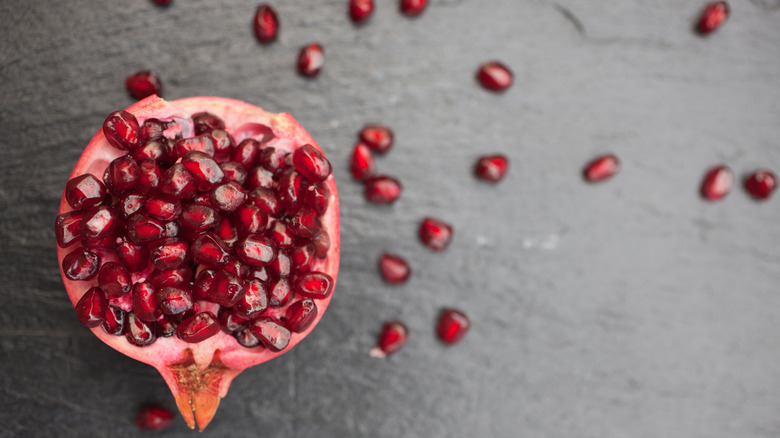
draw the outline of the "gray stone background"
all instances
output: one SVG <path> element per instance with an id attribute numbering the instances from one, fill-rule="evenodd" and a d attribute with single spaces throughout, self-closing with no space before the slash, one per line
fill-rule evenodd
<path id="1" fill-rule="evenodd" d="M 317 330 L 291 353 L 239 375 L 204 437 L 322 437 L 739 438 L 780 436 L 780 226 L 780 199 L 754 203 L 740 187 L 721 203 L 704 203 L 696 192 L 705 169 L 723 161 L 741 177 L 760 165 L 780 172 L 780 1 L 732 0 L 732 16 L 718 33 L 703 39 L 690 31 L 704 1 L 660 0 L 434 0 L 422 17 L 412 20 L 398 14 L 396 0 L 378 0 L 371 23 L 357 28 L 346 19 L 346 0 L 274 1 L 283 25 L 278 42 L 260 47 L 249 28 L 257 2 L 233 0 L 177 0 L 166 10 L 146 1 L 2 0 L 0 7 L 0 381 L 0 437 L 139 437 L 132 419 L 139 405 L 151 401 L 175 407 L 157 371 L 111 350 L 77 323 L 59 277 L 52 229 L 62 188 L 80 152 L 109 112 L 133 103 L 123 88 L 124 76 L 148 68 L 161 74 L 166 99 L 214 94 L 243 99 L 274 111 L 290 111 L 318 141 L 333 162 L 341 196 L 343 259 L 333 303 Z M 346 166 L 359 127 L 374 120 L 395 128 L 395 150 L 377 161 L 380 172 L 400 177 L 406 191 L 394 207 L 368 206 Z M 442 306 L 458 306 L 470 315 L 474 327 L 461 344 L 447 349 L 435 339 L 434 324 Z M 383 321 L 403 318 L 412 334 L 405 348 L 384 362 L 367 356 Z M 456 236 L 448 252 L 432 254 L 417 241 L 417 223 L 427 214 L 452 222 Z M 514 70 L 517 82 L 506 94 L 496 96 L 481 89 L 472 77 L 481 61 L 500 59 Z M 495 187 L 475 181 L 470 170 L 477 155 L 501 151 L 512 159 L 507 179 Z M 623 161 L 622 173 L 609 182 L 590 187 L 579 178 L 582 165 L 602 152 L 615 152 Z M 383 250 L 404 254 L 414 267 L 413 278 L 401 288 L 382 284 L 375 263 Z M 305 81 L 293 71 L 298 48 L 311 40 L 324 44 L 327 62 L 319 78 Z M 174 427 L 157 436 L 194 436 L 178 417 Z"/>

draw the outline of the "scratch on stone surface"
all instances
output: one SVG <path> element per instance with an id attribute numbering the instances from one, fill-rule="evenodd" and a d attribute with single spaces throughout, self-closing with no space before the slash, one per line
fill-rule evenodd
<path id="1" fill-rule="evenodd" d="M 586 30 L 584 26 L 577 16 L 568 9 L 558 3 L 554 3 L 553 7 L 565 17 L 575 28 L 580 34 L 585 36 L 587 35 Z"/>

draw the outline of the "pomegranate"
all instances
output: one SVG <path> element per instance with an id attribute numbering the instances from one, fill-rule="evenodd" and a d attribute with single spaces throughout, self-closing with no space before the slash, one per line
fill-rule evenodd
<path id="1" fill-rule="evenodd" d="M 268 361 L 290 350 L 316 326 L 328 306 L 337 277 L 339 258 L 339 211 L 337 190 L 329 162 L 309 134 L 288 114 L 272 114 L 248 103 L 219 97 L 196 97 L 167 102 L 153 95 L 124 110 L 112 113 L 84 150 L 64 190 L 55 227 L 62 278 L 79 320 L 106 344 L 126 355 L 155 367 L 167 383 L 188 426 L 206 428 L 233 379 L 246 368 Z M 123 172 L 106 172 L 111 167 L 128 169 L 137 151 L 159 141 L 168 144 L 158 158 L 142 158 L 136 179 Z M 252 188 L 258 178 L 234 178 L 238 165 L 254 174 L 268 171 L 262 187 Z M 285 256 L 290 266 L 285 272 L 270 269 L 276 259 Z M 152 179 L 144 178 L 144 168 L 154 169 Z M 218 317 L 235 310 L 236 318 Z M 246 155 L 246 143 L 257 151 Z M 223 140 L 230 143 L 215 148 Z"/>
<path id="2" fill-rule="evenodd" d="M 695 27 L 695 30 L 702 35 L 707 35 L 719 28 L 728 17 L 730 10 L 726 1 L 718 1 L 707 4 L 703 10 Z"/>
<path id="3" fill-rule="evenodd" d="M 599 182 L 610 178 L 618 172 L 620 168 L 620 163 L 617 157 L 612 154 L 608 154 L 599 157 L 587 164 L 583 171 L 583 176 L 587 182 Z"/>
<path id="4" fill-rule="evenodd" d="M 774 173 L 767 169 L 758 169 L 749 175 L 744 182 L 745 188 L 752 197 L 757 200 L 766 200 L 771 196 L 776 187 L 776 177 Z"/>
<path id="5" fill-rule="evenodd" d="M 708 170 L 702 182 L 701 189 L 702 196 L 707 200 L 712 201 L 716 201 L 720 200 L 730 193 L 733 187 L 735 178 L 732 170 L 728 167 L 724 165 L 717 165 Z"/>

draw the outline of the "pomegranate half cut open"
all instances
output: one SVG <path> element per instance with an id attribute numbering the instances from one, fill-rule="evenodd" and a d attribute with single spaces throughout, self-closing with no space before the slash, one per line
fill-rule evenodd
<path id="1" fill-rule="evenodd" d="M 311 332 L 322 317 L 332 297 L 339 265 L 339 210 L 336 186 L 330 164 L 315 141 L 289 114 L 273 114 L 241 101 L 218 97 L 194 97 L 169 102 L 153 95 L 123 110 L 111 114 L 80 156 L 63 194 L 55 227 L 62 278 L 79 320 L 107 345 L 126 355 L 157 368 L 168 385 L 188 426 L 203 430 L 212 419 L 232 380 L 243 370 L 286 353 Z"/>

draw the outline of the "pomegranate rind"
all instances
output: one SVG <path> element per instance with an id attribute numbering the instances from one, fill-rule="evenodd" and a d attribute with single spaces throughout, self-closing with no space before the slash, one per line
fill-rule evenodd
<path id="1" fill-rule="evenodd" d="M 318 315 L 309 327 L 300 333 L 292 333 L 288 347 L 280 352 L 273 352 L 268 349 L 248 349 L 238 344 L 231 335 L 221 332 L 199 344 L 189 344 L 175 337 L 161 338 L 150 346 L 139 347 L 129 344 L 123 336 L 111 336 L 98 327 L 90 329 L 100 340 L 121 353 L 155 367 L 162 375 L 176 399 L 177 404 L 188 425 L 203 430 L 213 417 L 221 398 L 226 395 L 231 381 L 243 370 L 270 360 L 289 351 L 311 332 L 321 319 L 331 300 L 332 295 L 317 301 Z M 168 101 L 152 95 L 125 109 L 135 115 L 141 125 L 148 118 L 166 120 L 189 118 L 192 114 L 205 111 L 215 114 L 225 121 L 227 131 L 232 133 L 238 142 L 260 132 L 252 126 L 259 124 L 269 126 L 279 141 L 268 145 L 290 152 L 297 146 L 309 144 L 323 152 L 318 144 L 289 113 L 269 113 L 261 108 L 242 101 L 223 97 L 205 96 Z M 338 272 L 340 248 L 338 195 L 334 177 L 330 175 L 325 181 L 331 195 L 330 205 L 322 220 L 323 227 L 329 234 L 331 245 L 327 258 L 315 260 L 311 269 L 329 274 L 335 284 Z M 89 173 L 100 179 L 109 163 L 127 152 L 111 147 L 100 129 L 88 144 L 75 166 L 70 178 Z M 74 281 L 67 279 L 60 268 L 64 285 L 74 307 L 91 286 L 97 286 L 97 277 L 92 281 Z M 58 214 L 72 211 L 63 194 Z M 57 247 L 58 265 L 71 249 Z M 217 313 L 217 304 L 204 303 L 200 310 Z M 134 281 L 149 273 L 134 274 Z M 190 137 L 194 132 L 182 132 Z M 194 129 L 190 126 L 183 131 Z"/>

